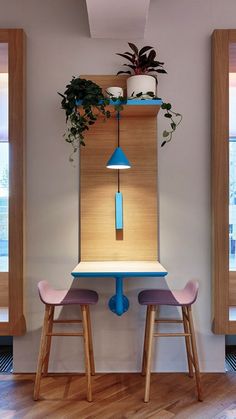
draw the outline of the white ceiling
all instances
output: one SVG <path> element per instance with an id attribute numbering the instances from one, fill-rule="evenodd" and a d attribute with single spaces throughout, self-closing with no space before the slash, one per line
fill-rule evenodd
<path id="1" fill-rule="evenodd" d="M 144 38 L 145 29 L 147 21 L 150 0 L 86 0 L 91 37 L 96 38 L 122 39 L 135 38 Z"/>

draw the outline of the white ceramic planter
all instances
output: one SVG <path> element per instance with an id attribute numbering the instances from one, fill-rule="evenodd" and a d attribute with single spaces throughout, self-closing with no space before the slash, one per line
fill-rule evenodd
<path id="1" fill-rule="evenodd" d="M 142 92 L 142 98 L 149 98 L 151 97 L 145 94 L 148 92 L 152 92 L 156 97 L 156 80 L 153 76 L 147 75 L 136 75 L 129 77 L 127 80 L 127 97 L 129 98 L 133 98 L 138 94 Z"/>
<path id="2" fill-rule="evenodd" d="M 124 96 L 123 95 L 123 89 L 120 87 L 108 87 L 106 90 L 106 96 L 109 98 L 116 97 L 116 98 Z"/>

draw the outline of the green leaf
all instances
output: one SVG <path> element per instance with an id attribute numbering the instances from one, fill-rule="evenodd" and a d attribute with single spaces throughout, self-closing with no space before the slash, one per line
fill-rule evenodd
<path id="1" fill-rule="evenodd" d="M 138 55 L 139 52 L 137 46 L 135 44 L 128 42 L 129 47 L 133 50 L 136 55 Z"/>
<path id="2" fill-rule="evenodd" d="M 133 54 L 129 52 L 128 52 L 123 53 L 131 56 L 133 56 Z"/>
<path id="3" fill-rule="evenodd" d="M 149 50 L 153 48 L 154 47 L 148 46 L 144 46 L 146 47 L 142 47 L 139 52 L 139 57 Z"/>
<path id="4" fill-rule="evenodd" d="M 148 61 L 150 64 L 148 65 L 154 65 L 152 64 L 150 63 L 155 61 L 153 61 L 156 56 L 156 53 L 154 49 L 152 49 L 149 54 L 148 57 Z"/>
<path id="5" fill-rule="evenodd" d="M 162 148 L 166 143 L 166 141 L 163 141 L 161 145 Z"/>
<path id="6" fill-rule="evenodd" d="M 132 63 L 134 63 L 135 58 L 134 55 L 132 59 L 130 56 L 129 56 L 125 54 L 117 53 L 115 54 L 118 55 L 128 60 Z"/>
<path id="7" fill-rule="evenodd" d="M 149 96 L 154 98 L 155 96 L 155 95 L 152 91 L 148 91 L 146 94 Z"/>
<path id="8" fill-rule="evenodd" d="M 172 122 L 171 125 L 171 127 L 174 131 L 176 128 L 176 123 Z"/>
<path id="9" fill-rule="evenodd" d="M 164 64 L 164 62 L 161 62 L 154 60 L 151 65 L 156 66 L 163 66 Z"/>
<path id="10" fill-rule="evenodd" d="M 162 69 L 157 69 L 155 70 L 157 73 L 166 74 L 167 74 L 166 70 Z"/>
<path id="11" fill-rule="evenodd" d="M 116 75 L 122 74 L 126 74 L 124 73 L 128 74 L 131 74 L 131 71 L 120 71 L 116 73 L 118 74 Z"/>
<path id="12" fill-rule="evenodd" d="M 169 136 L 169 132 L 165 130 L 163 132 L 163 137 L 168 137 Z"/>
<path id="13" fill-rule="evenodd" d="M 171 118 L 172 117 L 170 113 L 166 113 L 163 115 L 167 118 Z"/>
<path id="14" fill-rule="evenodd" d="M 65 98 L 65 96 L 59 92 L 57 92 L 59 96 L 60 95 L 64 100 Z"/>

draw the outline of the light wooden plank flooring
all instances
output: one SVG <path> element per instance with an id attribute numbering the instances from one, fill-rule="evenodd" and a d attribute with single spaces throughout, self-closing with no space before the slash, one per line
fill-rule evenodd
<path id="1" fill-rule="evenodd" d="M 149 403 L 143 403 L 144 387 L 144 378 L 137 374 L 127 374 L 97 374 L 93 379 L 93 389 L 94 401 L 90 403 L 86 401 L 86 381 L 83 375 L 70 376 L 52 375 L 42 380 L 41 399 L 35 403 L 32 399 L 34 379 L 34 374 L 8 375 L 0 375 L 0 417 L 6 419 L 14 418 L 39 419 L 45 418 L 54 419 L 120 419 L 131 418 L 140 419 L 153 418 L 170 419 L 174 418 L 185 419 L 210 419 L 215 418 L 219 419 L 236 418 L 236 373 L 218 374 L 203 374 L 202 379 L 204 398 L 204 402 L 197 402 L 195 395 L 195 382 L 185 374 L 170 373 L 166 374 L 152 374 L 151 385 L 151 399 Z"/>

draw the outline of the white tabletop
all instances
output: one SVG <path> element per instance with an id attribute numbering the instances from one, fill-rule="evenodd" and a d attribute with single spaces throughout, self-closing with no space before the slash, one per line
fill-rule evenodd
<path id="1" fill-rule="evenodd" d="M 106 276 L 125 276 L 123 277 L 132 276 L 163 276 L 167 275 L 166 269 L 157 261 L 81 261 L 75 268 L 72 272 L 73 277 Z"/>

